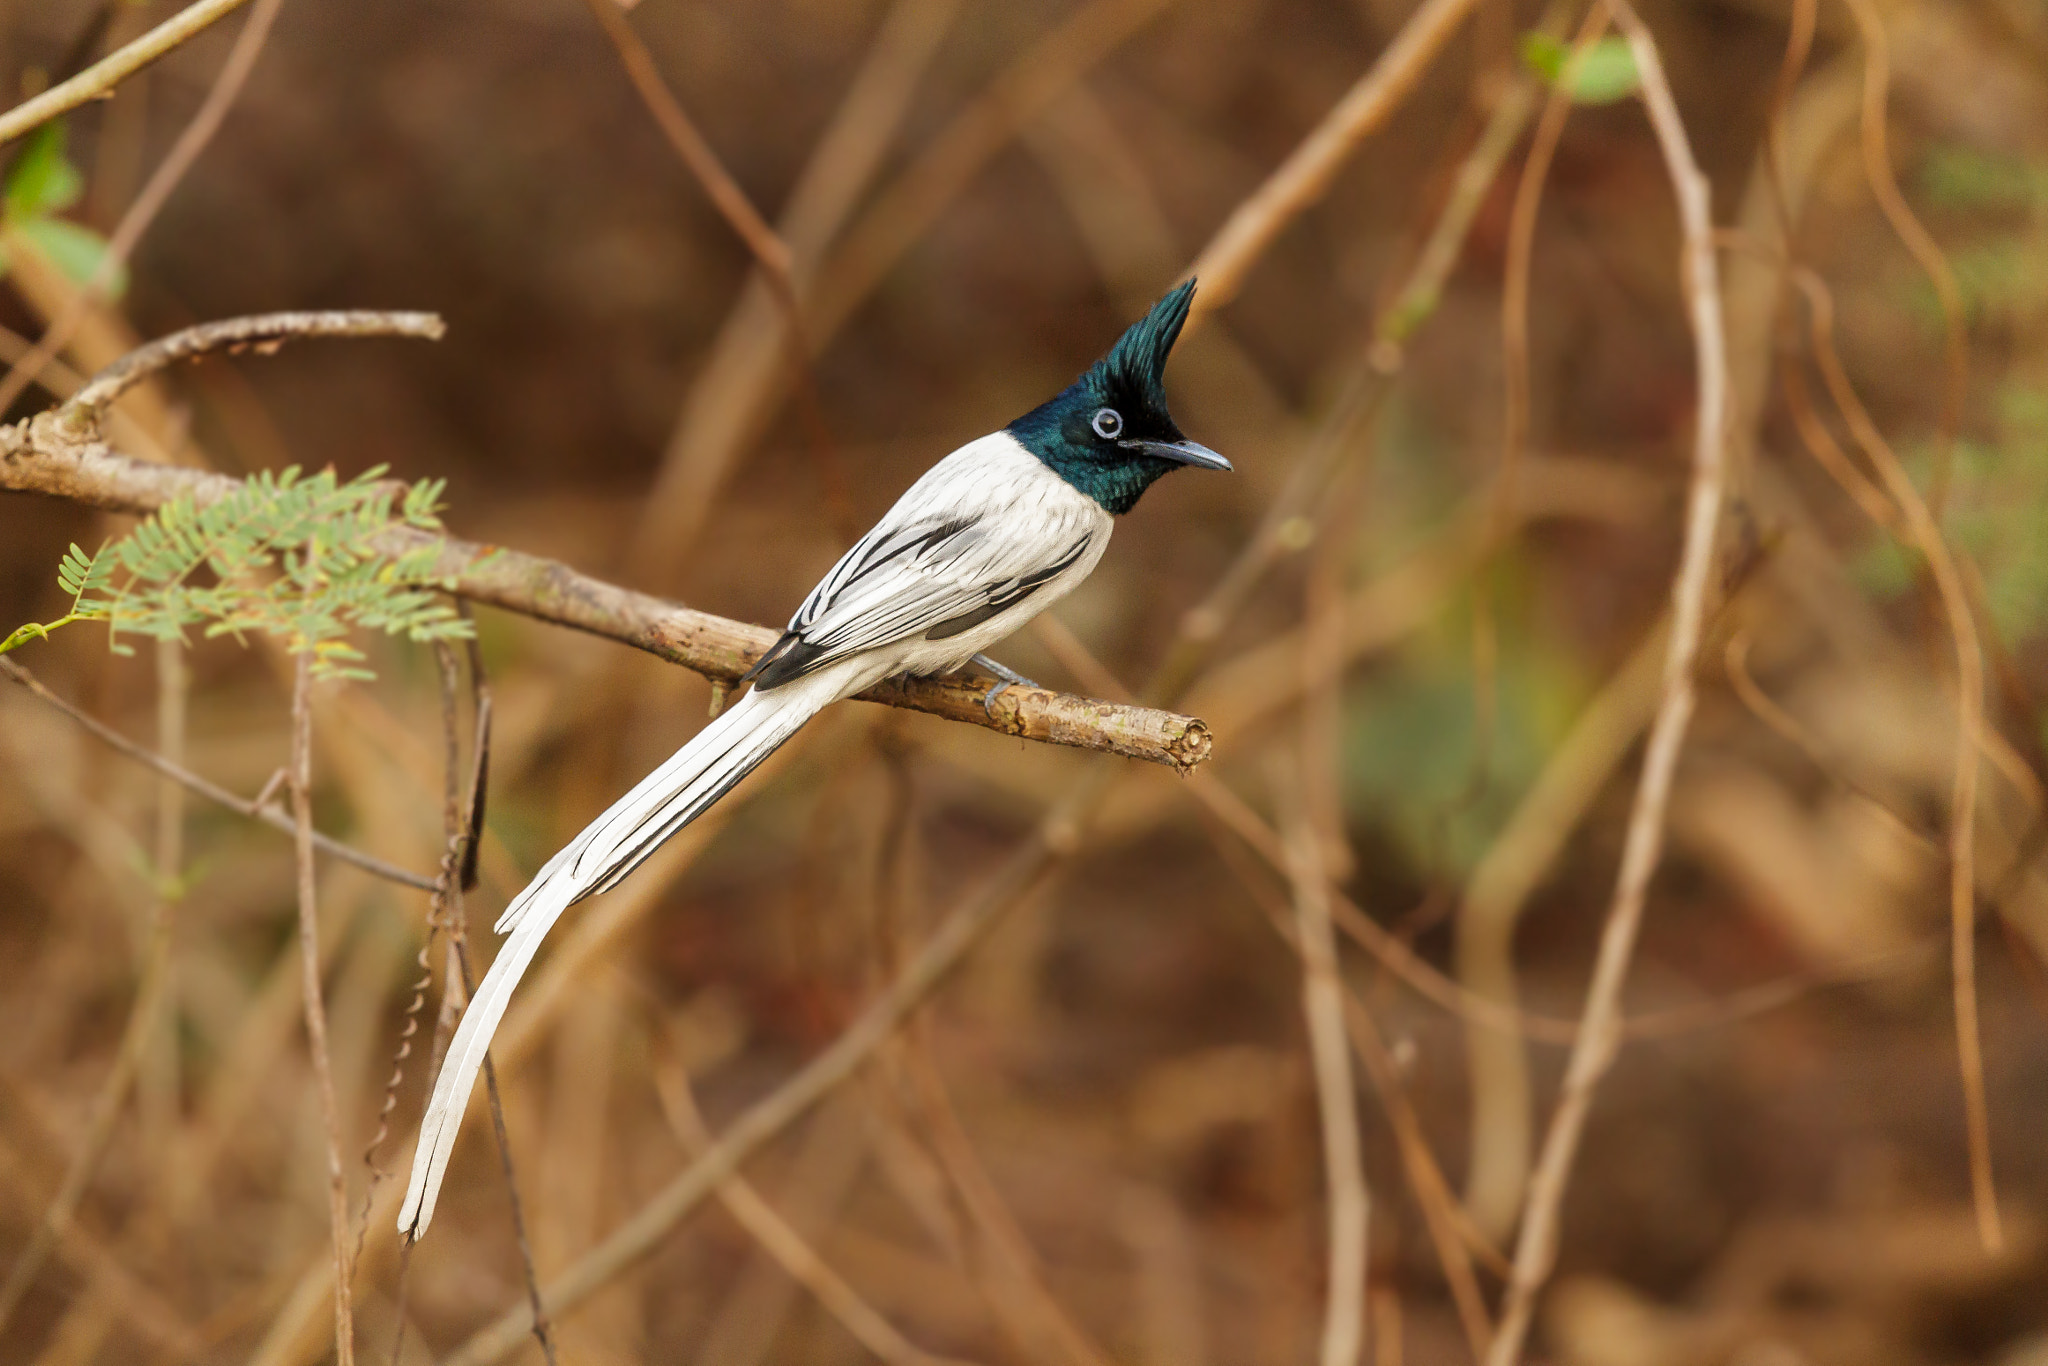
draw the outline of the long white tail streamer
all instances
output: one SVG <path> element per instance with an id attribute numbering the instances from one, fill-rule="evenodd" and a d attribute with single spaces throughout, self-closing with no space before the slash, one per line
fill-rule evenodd
<path id="1" fill-rule="evenodd" d="M 844 669 L 829 669 L 768 692 L 752 691 L 721 715 L 565 846 L 511 903 L 494 928 L 509 935 L 462 1016 L 424 1114 L 398 1227 L 416 1240 L 428 1228 L 462 1120 L 493 1035 L 542 940 L 570 904 L 615 885 L 669 837 L 708 808 L 847 686 Z"/>

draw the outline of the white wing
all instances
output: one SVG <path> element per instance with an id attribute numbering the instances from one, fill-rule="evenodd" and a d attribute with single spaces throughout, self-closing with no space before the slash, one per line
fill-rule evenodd
<path id="1" fill-rule="evenodd" d="M 771 689 L 846 656 L 912 640 L 947 640 L 1017 605 L 1096 551 L 1109 531 L 1109 517 L 1002 433 L 962 448 L 930 470 L 867 535 L 841 558 L 794 615 L 782 638 L 757 667 L 758 686 Z"/>

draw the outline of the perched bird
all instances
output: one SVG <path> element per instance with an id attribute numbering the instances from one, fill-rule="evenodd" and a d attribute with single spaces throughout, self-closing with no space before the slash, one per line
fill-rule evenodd
<path id="1" fill-rule="evenodd" d="M 417 1239 L 428 1226 L 469 1096 L 510 996 L 548 932 L 568 905 L 615 886 L 659 846 L 712 805 L 818 711 L 894 675 L 937 675 L 977 663 L 999 678 L 984 703 L 1022 679 L 979 655 L 1079 585 L 1095 566 L 1110 539 L 1114 516 L 1128 512 L 1154 480 L 1182 465 L 1230 471 L 1227 459 L 1183 437 L 1168 411 L 1162 380 L 1168 356 L 1186 319 L 1196 283 L 1190 279 L 1166 295 L 1072 386 L 1003 429 L 958 448 L 922 476 L 809 594 L 780 637 L 746 676 L 754 687 L 550 859 L 494 927 L 508 937 L 459 1023 L 423 1118 L 398 1228 Z"/>

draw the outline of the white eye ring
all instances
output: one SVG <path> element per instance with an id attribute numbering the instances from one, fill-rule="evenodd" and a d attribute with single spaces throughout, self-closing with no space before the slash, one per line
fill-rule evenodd
<path id="1" fill-rule="evenodd" d="M 1123 430 L 1123 420 L 1118 412 L 1112 408 L 1104 407 L 1096 411 L 1091 421 L 1091 428 L 1097 436 L 1105 440 L 1115 440 Z"/>

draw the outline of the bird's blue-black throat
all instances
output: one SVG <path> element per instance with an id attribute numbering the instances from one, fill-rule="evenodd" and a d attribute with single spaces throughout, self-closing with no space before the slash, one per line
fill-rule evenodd
<path id="1" fill-rule="evenodd" d="M 1160 299 L 1146 316 L 1128 328 L 1106 355 L 1059 395 L 1009 424 L 1007 432 L 1064 480 L 1115 516 L 1129 512 L 1152 482 L 1184 462 L 1136 449 L 1136 442 L 1173 443 L 1185 441 L 1167 409 L 1163 376 L 1168 356 L 1186 321 L 1196 283 L 1191 278 Z"/>

